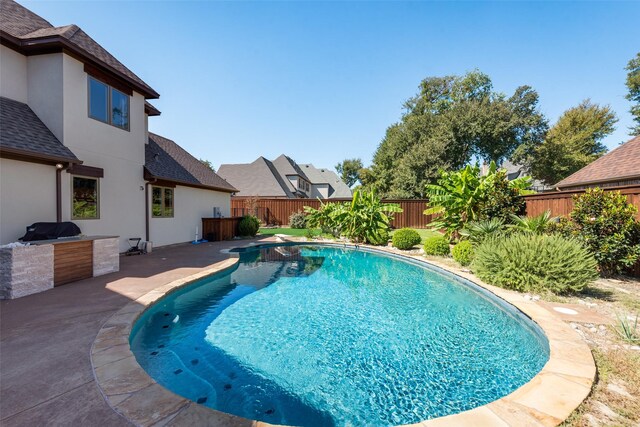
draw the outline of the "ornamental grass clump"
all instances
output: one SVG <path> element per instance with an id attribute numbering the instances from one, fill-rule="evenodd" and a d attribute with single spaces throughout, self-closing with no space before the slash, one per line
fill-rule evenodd
<path id="1" fill-rule="evenodd" d="M 392 239 L 392 245 L 396 248 L 403 250 L 407 250 L 412 248 L 421 242 L 421 238 L 419 234 L 416 230 L 409 228 L 403 228 L 394 232 Z"/>
<path id="2" fill-rule="evenodd" d="M 476 248 L 472 268 L 475 274 L 483 280 L 494 285 L 523 292 L 550 292 L 558 294 L 564 294 L 578 292 L 598 277 L 596 260 L 581 244 L 578 240 L 555 235 L 542 235 L 518 233 L 504 238 L 488 239 Z"/>
<path id="3" fill-rule="evenodd" d="M 470 265 L 473 260 L 474 256 L 474 251 L 473 244 L 468 240 L 463 240 L 458 243 L 453 247 L 452 251 L 452 256 L 460 265 L 465 266 Z"/>
<path id="4" fill-rule="evenodd" d="M 435 236 L 429 238 L 425 240 L 424 245 L 424 251 L 426 255 L 441 256 L 450 256 L 450 248 L 448 239 L 443 236 Z"/>

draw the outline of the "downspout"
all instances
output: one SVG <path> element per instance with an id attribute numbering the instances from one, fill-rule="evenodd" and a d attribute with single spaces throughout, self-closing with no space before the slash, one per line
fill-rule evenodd
<path id="1" fill-rule="evenodd" d="M 70 166 L 69 164 L 65 165 L 61 163 L 57 163 L 56 166 L 56 222 L 62 222 L 62 187 L 61 189 L 62 184 L 61 175 L 63 170 L 67 170 Z"/>
<path id="2" fill-rule="evenodd" d="M 145 241 L 150 241 L 150 215 L 151 217 L 149 202 L 150 195 L 149 194 L 149 185 L 158 181 L 155 177 L 145 183 L 145 233 L 146 233 L 145 237 Z"/>

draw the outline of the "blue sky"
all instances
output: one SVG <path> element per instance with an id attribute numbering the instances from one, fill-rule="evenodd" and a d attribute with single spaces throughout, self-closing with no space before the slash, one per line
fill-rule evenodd
<path id="1" fill-rule="evenodd" d="M 292 2 L 139 1 L 20 1 L 56 26 L 76 23 L 162 95 L 153 102 L 163 114 L 150 120 L 150 129 L 176 141 L 196 156 L 211 160 L 216 168 L 222 163 L 247 163 L 262 155 L 271 159 L 284 152 L 300 162 L 330 168 L 344 158 L 359 157 L 368 164 L 387 127 L 401 117 L 403 101 L 416 93 L 419 82 L 427 76 L 458 74 L 477 68 L 491 76 L 495 89 L 510 94 L 518 85 L 527 84 L 539 91 L 542 110 L 552 122 L 564 111 L 587 97 L 600 104 L 609 104 L 620 118 L 616 132 L 605 141 L 609 149 L 628 139 L 628 128 L 632 121 L 626 94 L 624 66 L 640 49 L 640 2 Z"/>

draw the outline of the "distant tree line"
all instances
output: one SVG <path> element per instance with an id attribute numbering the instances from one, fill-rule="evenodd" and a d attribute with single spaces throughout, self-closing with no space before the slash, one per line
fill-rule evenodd
<path id="1" fill-rule="evenodd" d="M 425 196 L 425 188 L 439 177 L 439 171 L 457 170 L 472 162 L 501 164 L 506 160 L 522 165 L 533 177 L 549 185 L 555 184 L 606 153 L 603 139 L 612 133 L 618 120 L 609 105 L 599 105 L 587 99 L 564 112 L 552 126 L 540 110 L 538 93 L 528 85 L 519 86 L 511 96 L 495 91 L 489 76 L 475 69 L 462 76 L 428 77 L 421 82 L 418 93 L 406 101 L 401 119 L 389 127 L 374 154 L 372 164 L 366 169 L 360 159 L 347 159 L 335 166 L 340 176 L 351 187 L 357 184 L 367 189 L 376 189 L 383 197 L 400 198 L 421 198 Z M 631 111 L 635 124 L 630 129 L 632 135 L 640 135 L 640 52 L 627 65 L 627 99 L 632 102 Z"/>

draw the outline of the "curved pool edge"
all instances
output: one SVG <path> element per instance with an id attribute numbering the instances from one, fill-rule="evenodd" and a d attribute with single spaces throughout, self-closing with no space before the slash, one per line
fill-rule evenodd
<path id="1" fill-rule="evenodd" d="M 536 303 L 525 299 L 524 295 L 486 284 L 471 274 L 423 257 L 400 253 L 397 250 L 361 245 L 368 250 L 420 262 L 427 267 L 461 278 L 489 292 L 519 310 L 541 328 L 549 341 L 550 356 L 543 369 L 528 382 L 510 394 L 483 406 L 448 416 L 427 420 L 411 425 L 424 427 L 477 425 L 498 426 L 556 426 L 566 419 L 590 393 L 596 374 L 596 368 L 590 349 L 573 329 L 553 314 Z M 107 320 L 98 333 L 91 349 L 91 362 L 96 382 L 107 403 L 118 413 L 137 426 L 169 425 L 266 426 L 270 424 L 225 413 L 195 403 L 172 392 L 155 382 L 138 363 L 130 348 L 129 339 L 134 323 L 156 301 L 176 290 L 203 278 L 235 268 L 240 258 L 230 258 L 200 272 L 169 283 L 153 290 L 126 305 Z M 307 242 L 307 244 L 345 247 L 341 244 L 315 242 Z"/>

